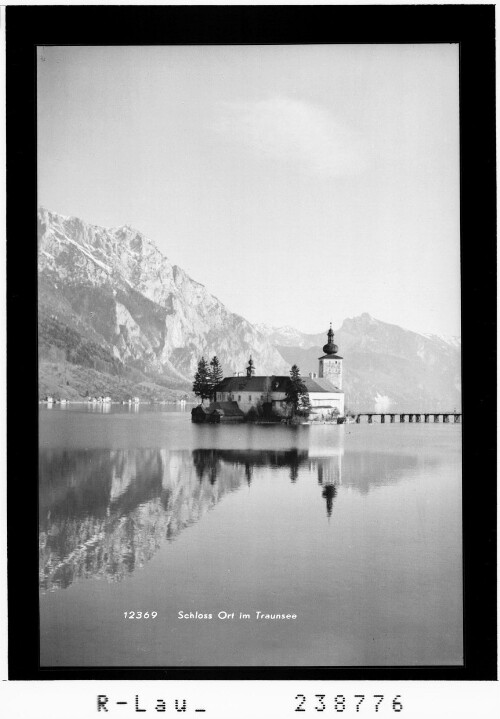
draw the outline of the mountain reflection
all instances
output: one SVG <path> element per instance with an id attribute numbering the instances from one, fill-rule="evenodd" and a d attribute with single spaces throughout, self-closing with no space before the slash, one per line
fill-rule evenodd
<path id="1" fill-rule="evenodd" d="M 68 587 L 75 580 L 93 577 L 118 581 L 146 563 L 166 540 L 174 540 L 183 529 L 198 521 L 226 495 L 245 485 L 249 487 L 260 469 L 268 468 L 272 471 L 287 470 L 291 483 L 306 481 L 313 475 L 319 485 L 318 498 L 326 502 L 326 516 L 331 517 L 339 485 L 350 487 L 365 494 L 372 486 L 397 482 L 423 462 L 417 456 L 365 452 L 344 454 L 344 447 L 333 447 L 313 456 L 309 450 L 247 450 L 211 449 L 179 450 L 152 449 L 108 450 L 42 450 L 40 454 L 39 526 L 40 536 L 40 585 L 43 590 Z"/>

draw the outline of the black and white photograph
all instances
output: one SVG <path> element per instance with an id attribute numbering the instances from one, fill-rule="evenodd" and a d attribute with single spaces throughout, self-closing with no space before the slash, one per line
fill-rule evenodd
<path id="1" fill-rule="evenodd" d="M 496 678 L 495 288 L 494 15 L 485 8 L 177 8 L 155 7 L 8 8 L 6 21 L 8 406 L 7 505 L 9 680 L 30 680 L 74 693 L 76 716 L 133 711 L 220 711 L 220 718 L 255 715 L 265 682 L 281 717 L 293 712 L 399 713 L 437 716 L 425 693 L 441 682 L 464 713 L 473 706 L 466 683 Z M 82 703 L 83 679 L 108 683 Z M 225 705 L 223 685 L 234 683 L 233 698 Z"/>
<path id="2" fill-rule="evenodd" d="M 461 437 L 461 382 L 458 44 L 411 45 L 39 47 L 37 52 L 38 228 L 40 666 L 427 666 L 463 664 Z"/>

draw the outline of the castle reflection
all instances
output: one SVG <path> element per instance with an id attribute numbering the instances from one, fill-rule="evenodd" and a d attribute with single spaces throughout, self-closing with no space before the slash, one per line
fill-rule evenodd
<path id="1" fill-rule="evenodd" d="M 197 449 L 191 450 L 141 449 L 119 450 L 41 450 L 40 455 L 39 523 L 40 585 L 43 590 L 68 587 L 74 581 L 92 577 L 102 577 L 112 581 L 120 580 L 148 561 L 166 540 L 172 540 L 185 528 L 198 521 L 226 495 L 244 486 L 250 487 L 267 470 L 278 479 L 286 469 L 291 483 L 309 481 L 314 476 L 318 486 L 318 501 L 325 501 L 325 514 L 329 519 L 334 511 L 335 499 L 341 486 L 365 493 L 375 486 L 399 481 L 422 460 L 408 454 L 353 452 L 344 456 L 343 446 L 317 448 L 277 450 L 247 449 Z"/>

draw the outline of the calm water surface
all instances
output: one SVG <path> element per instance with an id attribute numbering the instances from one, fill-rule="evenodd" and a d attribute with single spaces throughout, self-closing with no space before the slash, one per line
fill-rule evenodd
<path id="1" fill-rule="evenodd" d="M 288 427 L 240 425 L 192 425 L 189 411 L 112 410 L 100 414 L 83 408 L 40 409 L 40 491 L 39 495 L 41 666 L 102 666 L 421 665 L 462 664 L 461 425 L 405 424 Z M 256 612 L 298 615 L 294 620 L 256 619 Z M 156 619 L 125 619 L 124 612 L 158 612 Z M 179 618 L 179 613 L 212 614 L 212 619 Z M 218 618 L 218 613 L 234 614 L 234 618 Z"/>

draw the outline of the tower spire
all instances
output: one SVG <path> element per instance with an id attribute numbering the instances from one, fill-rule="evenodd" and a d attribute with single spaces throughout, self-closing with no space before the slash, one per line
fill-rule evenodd
<path id="1" fill-rule="evenodd" d="M 334 344 L 334 334 L 332 328 L 332 324 L 330 321 L 330 327 L 327 333 L 328 343 L 322 348 L 326 355 L 331 355 L 336 354 L 338 350 L 338 346 Z"/>
<path id="2" fill-rule="evenodd" d="M 252 377 L 255 373 L 255 369 L 253 360 L 251 354 L 250 356 L 248 365 L 246 369 L 247 377 Z"/>

